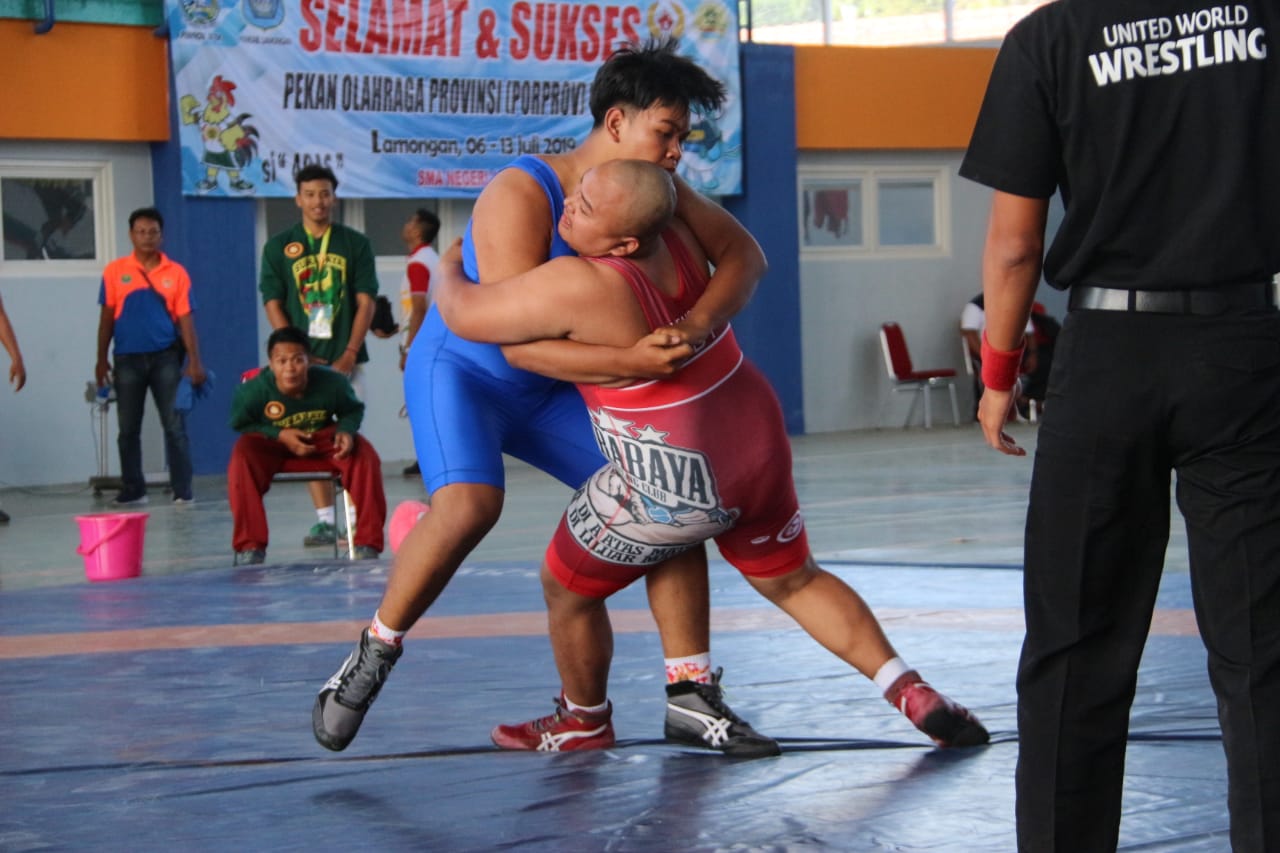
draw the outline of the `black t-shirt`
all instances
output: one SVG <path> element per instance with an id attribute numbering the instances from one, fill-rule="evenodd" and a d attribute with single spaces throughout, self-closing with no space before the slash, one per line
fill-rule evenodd
<path id="1" fill-rule="evenodd" d="M 1280 49 L 1280 2 L 1265 0 L 1212 4 L 1203 0 L 1058 0 L 1036 10 L 1012 29 L 1001 48 L 960 174 L 995 189 L 1026 197 L 1047 198 L 1060 188 L 1066 214 L 1045 258 L 1045 278 L 1058 289 L 1081 283 L 1123 288 L 1180 289 L 1268 279 L 1280 269 Z"/>

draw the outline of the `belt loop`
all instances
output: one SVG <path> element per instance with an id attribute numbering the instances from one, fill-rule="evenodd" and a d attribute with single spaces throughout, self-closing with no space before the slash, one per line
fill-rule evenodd
<path id="1" fill-rule="evenodd" d="M 1127 310 L 1131 312 L 1135 311 L 1137 304 L 1137 291 L 1131 289 L 1127 291 Z"/>

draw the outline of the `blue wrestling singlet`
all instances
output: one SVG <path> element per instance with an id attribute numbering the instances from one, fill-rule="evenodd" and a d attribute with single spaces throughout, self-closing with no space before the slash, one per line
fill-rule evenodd
<path id="1" fill-rule="evenodd" d="M 404 378 L 405 399 L 417 456 L 428 495 L 451 483 L 478 483 L 504 488 L 503 452 L 519 458 L 576 488 L 604 463 L 593 435 L 583 401 L 574 386 L 509 366 L 498 345 L 467 341 L 450 332 L 433 303 L 406 359 Z M 563 209 L 564 195 L 555 171 L 538 157 L 521 156 L 508 165 L 532 176 L 545 191 L 552 214 L 551 257 L 575 254 L 555 230 Z M 470 221 L 463 239 L 463 269 L 472 282 L 479 279 Z"/>

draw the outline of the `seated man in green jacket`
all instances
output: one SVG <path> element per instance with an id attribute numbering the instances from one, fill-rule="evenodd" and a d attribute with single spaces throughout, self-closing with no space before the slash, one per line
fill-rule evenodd
<path id="1" fill-rule="evenodd" d="M 228 469 L 228 491 L 233 520 L 233 545 L 236 565 L 263 563 L 268 542 L 268 529 L 262 497 L 269 490 L 273 477 L 280 472 L 339 472 L 356 510 L 354 541 L 357 559 L 375 559 L 382 551 L 386 506 L 380 459 L 372 445 L 357 433 L 365 411 L 347 378 L 336 371 L 310 364 L 309 340 L 303 331 L 287 326 L 275 330 L 267 340 L 268 365 L 236 388 L 229 425 L 242 434 L 234 446 Z"/>

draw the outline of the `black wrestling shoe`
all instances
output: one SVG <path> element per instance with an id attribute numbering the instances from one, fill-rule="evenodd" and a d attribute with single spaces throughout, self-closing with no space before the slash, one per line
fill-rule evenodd
<path id="1" fill-rule="evenodd" d="M 362 633 L 360 641 L 341 667 L 325 684 L 318 695 L 313 710 L 313 732 L 317 741 L 328 750 L 341 751 L 354 739 L 367 711 L 377 696 L 395 663 L 404 651 L 402 647 L 389 645 L 372 636 L 367 628 Z"/>
<path id="2" fill-rule="evenodd" d="M 780 749 L 776 741 L 758 733 L 750 725 L 735 714 L 724 701 L 720 681 L 722 669 L 717 668 L 710 684 L 682 681 L 666 685 L 668 700 L 663 734 L 667 740 L 722 752 L 730 756 L 752 758 L 780 755 Z"/>

